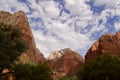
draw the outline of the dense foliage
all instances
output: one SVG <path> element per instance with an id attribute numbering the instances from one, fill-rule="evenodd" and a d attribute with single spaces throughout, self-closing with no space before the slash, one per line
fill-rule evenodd
<path id="1" fill-rule="evenodd" d="M 105 55 L 102 55 L 98 57 L 94 60 L 89 62 L 86 62 L 85 65 L 82 66 L 79 70 L 77 74 L 78 78 L 78 80 L 120 80 L 120 61 L 117 57 L 113 57 L 107 54 L 103 54 Z"/>
<path id="2" fill-rule="evenodd" d="M 51 74 L 51 70 L 50 69 L 47 65 L 48 64 L 43 63 L 39 63 L 41 64 L 34 66 L 36 65 L 25 64 L 19 63 L 21 64 L 17 64 L 14 69 L 14 70 L 16 74 L 15 77 L 16 75 L 16 80 L 52 80 Z"/>
<path id="3" fill-rule="evenodd" d="M 27 45 L 26 45 L 24 40 L 22 38 L 22 32 L 18 29 L 11 27 L 13 26 L 2 24 L 4 23 L 0 23 L 0 78 L 2 78 L 2 75 L 3 69 L 7 68 L 11 68 L 11 65 L 12 67 L 14 63 L 17 59 L 18 61 L 18 55 L 19 57 L 22 53 L 22 52 L 26 51 L 27 47 Z"/>
<path id="4" fill-rule="evenodd" d="M 63 76 L 57 80 L 77 80 L 77 75 L 76 77 L 75 75 L 71 77 L 67 76 Z"/>

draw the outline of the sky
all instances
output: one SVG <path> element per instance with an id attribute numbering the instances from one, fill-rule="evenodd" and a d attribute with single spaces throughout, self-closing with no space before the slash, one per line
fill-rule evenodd
<path id="1" fill-rule="evenodd" d="M 73 0 L 0 0 L 0 11 L 6 11 L 12 13 L 14 13 L 20 11 L 24 11 L 26 15 L 28 18 L 29 23 L 34 36 L 35 42 L 38 49 L 43 53 L 45 57 L 48 57 L 52 51 L 55 51 L 60 50 L 66 48 L 70 48 L 74 51 L 78 52 L 79 53 L 83 56 L 85 56 L 86 52 L 97 39 L 104 34 L 109 33 L 115 34 L 116 32 L 120 31 L 120 0 Z"/>

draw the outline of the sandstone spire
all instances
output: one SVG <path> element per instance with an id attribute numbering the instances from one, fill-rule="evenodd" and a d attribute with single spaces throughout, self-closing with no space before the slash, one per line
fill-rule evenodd
<path id="1" fill-rule="evenodd" d="M 44 59 L 43 55 L 36 47 L 32 32 L 30 28 L 30 25 L 29 25 L 27 17 L 26 17 L 24 12 L 20 11 L 13 14 L 11 14 L 7 12 L 0 11 L 0 23 L 4 23 L 10 25 L 14 26 L 12 27 L 18 28 L 22 31 L 23 35 L 22 37 L 26 42 L 29 46 L 29 50 L 25 53 L 27 54 L 23 53 L 21 56 L 21 60 L 24 62 L 28 62 L 30 61 L 37 62 L 45 60 Z"/>

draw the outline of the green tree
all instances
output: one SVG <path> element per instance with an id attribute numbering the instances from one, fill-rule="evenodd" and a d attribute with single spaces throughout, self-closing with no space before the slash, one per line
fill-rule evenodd
<path id="1" fill-rule="evenodd" d="M 103 54 L 105 55 L 102 55 L 98 57 L 94 60 L 89 62 L 86 62 L 79 70 L 77 74 L 78 80 L 120 80 L 120 61 L 117 57 L 113 57 L 107 54 Z"/>
<path id="2" fill-rule="evenodd" d="M 24 40 L 22 38 L 22 32 L 18 29 L 11 27 L 13 26 L 2 24 L 4 23 L 0 23 L 0 78 L 2 78 L 2 73 L 5 68 L 6 68 L 10 69 L 11 67 L 12 66 L 13 66 L 15 61 L 18 60 L 18 56 L 20 56 L 22 52 L 26 51 L 27 49 L 27 45 L 26 45 Z"/>
<path id="3" fill-rule="evenodd" d="M 34 66 L 36 65 L 27 64 L 19 63 L 21 64 L 17 64 L 14 69 L 14 71 L 16 75 L 14 76 L 16 76 L 16 80 L 53 80 L 51 76 L 51 70 L 48 66 L 48 65 L 44 63 L 39 63 L 41 64 Z"/>
<path id="4" fill-rule="evenodd" d="M 77 80 L 77 76 L 75 75 L 71 77 L 67 76 L 63 76 L 58 79 L 59 80 Z"/>

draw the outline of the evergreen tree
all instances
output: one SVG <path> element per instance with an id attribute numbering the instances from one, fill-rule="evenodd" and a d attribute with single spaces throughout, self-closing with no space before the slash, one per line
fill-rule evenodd
<path id="1" fill-rule="evenodd" d="M 2 78 L 2 75 L 3 69 L 7 68 L 11 68 L 11 66 L 13 66 L 15 61 L 18 60 L 18 56 L 20 56 L 22 52 L 26 51 L 27 47 L 27 45 L 26 45 L 24 40 L 22 38 L 22 32 L 18 29 L 11 27 L 13 26 L 2 24 L 4 23 L 0 23 L 0 78 Z"/>
<path id="2" fill-rule="evenodd" d="M 94 60 L 89 62 L 86 62 L 85 65 L 82 66 L 79 70 L 77 74 L 78 78 L 78 80 L 120 80 L 120 61 L 117 57 L 113 57 L 107 54 L 103 54 L 105 55 L 102 55 L 98 57 Z"/>
<path id="3" fill-rule="evenodd" d="M 39 65 L 35 65 L 27 64 L 19 63 L 21 64 L 17 64 L 14 69 L 14 70 L 16 74 L 15 77 L 16 75 L 16 80 L 53 80 L 51 76 L 51 70 L 48 66 L 48 65 L 44 63 L 40 63 Z"/>

